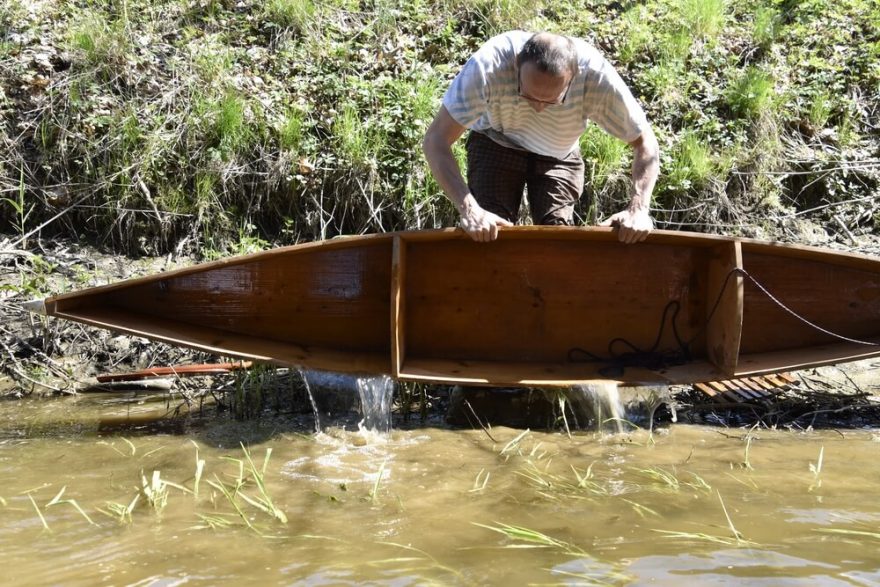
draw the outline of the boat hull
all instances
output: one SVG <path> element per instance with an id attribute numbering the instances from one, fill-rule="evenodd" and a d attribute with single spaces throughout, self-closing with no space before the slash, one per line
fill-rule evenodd
<path id="1" fill-rule="evenodd" d="M 46 299 L 46 313 L 96 326 L 229 356 L 291 366 L 366 374 L 387 374 L 402 380 L 455 384 L 561 386 L 608 379 L 630 384 L 684 383 L 741 377 L 866 358 L 880 354 L 880 259 L 815 248 L 658 230 L 637 246 L 620 244 L 613 230 L 601 228 L 518 227 L 504 230 L 493 243 L 474 243 L 460 230 L 415 231 L 342 238 L 276 249 Z"/>

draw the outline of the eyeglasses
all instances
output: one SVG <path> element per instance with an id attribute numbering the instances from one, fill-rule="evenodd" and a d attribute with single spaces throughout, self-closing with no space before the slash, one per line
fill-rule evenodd
<path id="1" fill-rule="evenodd" d="M 517 67 L 517 92 L 518 96 L 528 101 L 543 104 L 548 106 L 552 106 L 564 104 L 575 76 L 571 76 L 564 92 L 559 99 L 552 101 L 548 101 L 537 99 L 522 93 L 521 88 L 521 69 Z"/>

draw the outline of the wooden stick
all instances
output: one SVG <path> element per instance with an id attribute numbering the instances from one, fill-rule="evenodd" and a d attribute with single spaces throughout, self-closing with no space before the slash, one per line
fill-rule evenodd
<path id="1" fill-rule="evenodd" d="M 121 373 L 96 376 L 97 380 L 102 383 L 124 381 L 133 381 L 157 377 L 172 375 L 180 376 L 207 375 L 230 372 L 230 371 L 248 369 L 253 365 L 249 360 L 232 363 L 198 364 L 161 367 L 155 367 L 128 373 Z"/>

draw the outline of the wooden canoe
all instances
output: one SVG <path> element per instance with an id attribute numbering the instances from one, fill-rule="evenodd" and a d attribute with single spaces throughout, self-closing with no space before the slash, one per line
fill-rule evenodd
<path id="1" fill-rule="evenodd" d="M 604 228 L 517 227 L 503 230 L 495 243 L 475 243 L 457 229 L 376 234 L 298 245 L 214 262 L 49 298 L 43 302 L 47 314 L 117 331 L 233 357 L 290 366 L 363 374 L 387 374 L 400 380 L 465 384 L 554 386 L 609 379 L 625 383 L 686 383 L 735 378 L 880 356 L 880 259 L 816 248 L 659 230 L 637 246 L 620 244 L 614 231 Z"/>

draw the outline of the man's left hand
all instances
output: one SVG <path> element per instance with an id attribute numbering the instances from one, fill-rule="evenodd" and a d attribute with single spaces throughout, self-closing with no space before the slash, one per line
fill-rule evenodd
<path id="1" fill-rule="evenodd" d="M 640 242 L 645 240 L 654 227 L 653 221 L 647 209 L 631 210 L 627 209 L 613 215 L 598 225 L 603 226 L 613 226 L 617 228 L 619 241 L 629 244 Z"/>

